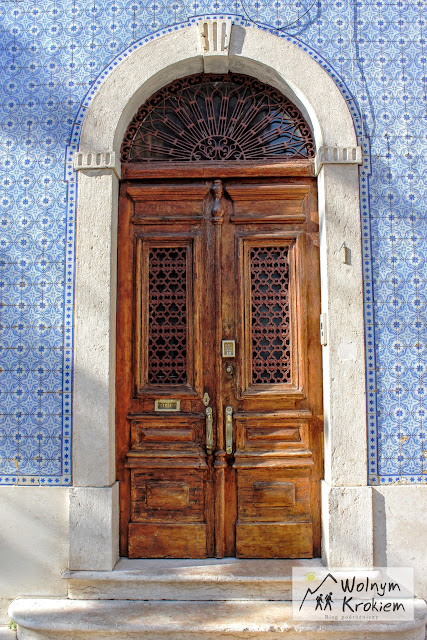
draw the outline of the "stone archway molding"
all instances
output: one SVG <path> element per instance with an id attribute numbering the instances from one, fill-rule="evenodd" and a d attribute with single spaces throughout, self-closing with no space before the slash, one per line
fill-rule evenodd
<path id="1" fill-rule="evenodd" d="M 316 169 L 319 197 L 323 350 L 324 417 L 325 425 L 325 477 L 322 494 L 322 532 L 324 560 L 331 566 L 371 566 L 373 561 L 372 496 L 367 484 L 367 465 L 362 268 L 358 169 L 362 156 L 348 107 L 337 86 L 322 67 L 301 48 L 268 32 L 222 20 L 213 28 L 214 19 L 206 19 L 197 24 L 171 32 L 136 49 L 119 63 L 101 85 L 87 109 L 74 166 L 78 174 L 75 297 L 73 425 L 73 486 L 70 490 L 70 541 L 69 568 L 73 570 L 112 570 L 118 558 L 118 488 L 115 475 L 115 336 L 118 185 L 120 177 L 119 149 L 127 125 L 141 104 L 160 88 L 177 78 L 203 71 L 246 73 L 276 87 L 298 106 L 312 127 L 317 148 Z"/>

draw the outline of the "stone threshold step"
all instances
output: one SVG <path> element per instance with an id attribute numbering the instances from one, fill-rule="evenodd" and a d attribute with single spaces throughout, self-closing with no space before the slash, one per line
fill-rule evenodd
<path id="1" fill-rule="evenodd" d="M 324 622 L 293 622 L 291 602 L 242 601 L 222 602 L 179 602 L 159 601 L 143 602 L 114 600 L 108 601 L 53 599 L 17 599 L 10 605 L 9 614 L 18 625 L 18 640 L 216 640 L 220 637 L 238 640 L 280 640 L 379 640 L 425 640 L 425 601 L 416 601 L 416 620 L 412 622 L 386 623 L 369 621 L 364 623 Z"/>
<path id="2" fill-rule="evenodd" d="M 292 567 L 307 567 L 307 572 L 323 565 L 321 559 L 299 560 L 251 560 L 231 558 L 200 560 L 132 560 L 121 558 L 113 571 L 64 571 L 62 575 L 68 582 L 68 598 L 78 599 L 183 600 L 216 600 L 233 599 L 290 600 L 292 588 Z"/>

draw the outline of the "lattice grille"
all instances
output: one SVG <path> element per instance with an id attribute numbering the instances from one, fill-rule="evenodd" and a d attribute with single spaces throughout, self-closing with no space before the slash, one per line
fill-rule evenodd
<path id="1" fill-rule="evenodd" d="M 289 304 L 289 274 L 288 247 L 258 247 L 250 250 L 251 278 L 252 340 L 252 382 L 258 384 L 289 383 L 291 379 L 290 323 Z"/>
<path id="2" fill-rule="evenodd" d="M 156 93 L 140 108 L 127 129 L 121 149 L 122 162 L 236 160 L 301 159 L 315 156 L 315 148 L 311 131 L 299 110 L 284 96 L 274 88 L 248 76 L 237 74 L 197 74 L 173 82 Z"/>
<path id="3" fill-rule="evenodd" d="M 185 383 L 187 379 L 186 372 L 186 335 L 187 323 L 186 319 L 187 309 L 186 274 L 186 247 L 163 247 L 161 248 L 150 248 L 149 253 L 149 334 L 148 379 L 149 383 L 158 384 Z"/>

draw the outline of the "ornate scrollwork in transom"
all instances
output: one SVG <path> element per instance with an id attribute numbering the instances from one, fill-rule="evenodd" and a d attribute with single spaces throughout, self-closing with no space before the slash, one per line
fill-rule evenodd
<path id="1" fill-rule="evenodd" d="M 121 161 L 127 163 L 161 161 L 289 160 L 304 159 L 315 157 L 315 146 L 311 131 L 298 108 L 276 89 L 251 77 L 240 74 L 230 73 L 226 74 L 198 74 L 179 79 L 161 89 L 142 105 L 128 127 L 121 147 Z"/>

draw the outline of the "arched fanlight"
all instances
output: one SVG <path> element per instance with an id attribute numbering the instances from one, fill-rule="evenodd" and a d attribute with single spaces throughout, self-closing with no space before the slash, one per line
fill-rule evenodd
<path id="1" fill-rule="evenodd" d="M 231 73 L 227 74 L 196 74 L 175 81 L 164 87 L 143 104 L 128 126 L 121 148 L 121 158 L 124 163 L 175 161 L 283 160 L 294 160 L 312 158 L 315 154 L 315 147 L 311 130 L 297 107 L 276 89 L 251 77 L 240 74 Z"/>

